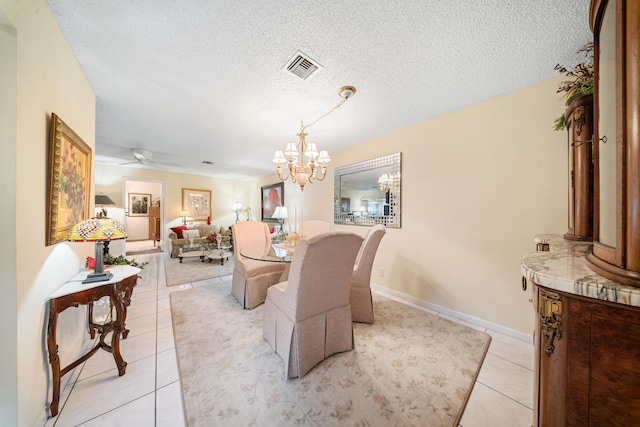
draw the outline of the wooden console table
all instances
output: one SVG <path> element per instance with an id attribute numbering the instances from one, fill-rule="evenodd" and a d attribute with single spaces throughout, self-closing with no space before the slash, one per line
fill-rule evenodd
<path id="1" fill-rule="evenodd" d="M 521 270 L 526 281 L 522 285 L 531 284 L 532 300 L 536 314 L 535 335 L 534 414 L 534 427 L 595 426 L 626 426 L 637 425 L 640 418 L 640 363 L 640 289 L 614 282 L 596 274 L 585 265 L 585 256 L 590 253 L 593 244 L 564 240 L 560 236 L 544 235 L 542 240 L 548 244 L 548 251 L 530 253 L 523 258 Z"/>
<path id="2" fill-rule="evenodd" d="M 113 278 L 108 281 L 86 284 L 81 283 L 91 271 L 83 271 L 70 280 L 49 296 L 49 318 L 47 332 L 47 345 L 52 372 L 53 394 L 50 409 L 52 417 L 57 415 L 60 395 L 60 378 L 93 355 L 101 348 L 106 351 L 112 353 L 120 376 L 124 375 L 127 364 L 120 355 L 119 343 L 121 334 L 125 340 L 128 332 L 125 328 L 126 315 L 133 289 L 136 285 L 139 268 L 124 265 L 112 267 L 108 270 L 113 273 Z M 75 307 L 79 305 L 88 305 L 88 325 L 91 338 L 95 337 L 96 330 L 100 334 L 99 341 L 91 350 L 61 370 L 56 339 L 56 330 L 58 314 L 70 307 Z M 93 303 L 104 297 L 110 297 L 112 309 L 116 312 L 115 319 L 103 324 L 94 324 L 93 313 Z M 104 342 L 106 334 L 113 332 L 110 345 Z"/>

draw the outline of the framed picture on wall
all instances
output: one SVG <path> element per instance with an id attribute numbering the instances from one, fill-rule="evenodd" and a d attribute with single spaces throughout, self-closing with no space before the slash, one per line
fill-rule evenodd
<path id="1" fill-rule="evenodd" d="M 187 212 L 188 216 L 194 220 L 207 220 L 211 215 L 211 190 L 205 190 L 182 188 L 182 210 Z"/>
<path id="2" fill-rule="evenodd" d="M 262 203 L 262 221 L 278 221 L 272 217 L 277 206 L 284 206 L 284 184 L 283 182 L 261 187 Z"/>
<path id="3" fill-rule="evenodd" d="M 90 218 L 90 191 L 92 156 L 91 148 L 67 125 L 54 113 L 52 113 L 50 124 L 48 168 L 48 183 L 46 245 L 51 245 L 66 239 L 68 232 L 75 224 Z"/>
<path id="4" fill-rule="evenodd" d="M 151 194 L 129 193 L 128 196 L 129 204 L 128 202 L 129 214 L 127 214 L 131 217 L 144 216 L 149 216 L 149 208 L 151 201 Z"/>

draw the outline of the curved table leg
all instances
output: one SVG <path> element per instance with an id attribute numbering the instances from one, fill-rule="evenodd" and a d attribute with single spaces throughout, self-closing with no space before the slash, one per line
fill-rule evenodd
<path id="1" fill-rule="evenodd" d="M 111 350 L 118 369 L 119 377 L 125 374 L 127 363 L 123 359 L 120 353 L 119 343 L 120 341 L 120 337 L 123 332 L 126 315 L 126 306 L 118 289 L 117 283 L 112 286 L 113 294 L 111 297 L 116 313 L 116 318 L 113 325 L 113 328 L 111 344 Z"/>
<path id="2" fill-rule="evenodd" d="M 55 300 L 51 300 L 49 310 L 49 319 L 47 331 L 47 344 L 49 356 L 49 360 L 52 370 L 52 389 L 53 387 L 52 400 L 50 406 L 51 415 L 55 417 L 58 413 L 58 409 L 60 394 L 60 362 L 58 354 L 58 347 L 56 343 L 57 310 L 55 306 Z"/>

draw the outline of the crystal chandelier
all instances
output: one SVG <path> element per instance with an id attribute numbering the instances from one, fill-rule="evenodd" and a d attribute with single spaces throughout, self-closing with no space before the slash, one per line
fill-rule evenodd
<path id="1" fill-rule="evenodd" d="M 276 151 L 272 161 L 276 164 L 278 176 L 280 180 L 284 181 L 291 177 L 292 182 L 298 184 L 303 192 L 305 184 L 324 180 L 327 170 L 327 165 L 331 160 L 327 151 L 323 150 L 319 151 L 315 143 L 307 143 L 305 139 L 307 135 L 305 129 L 313 125 L 323 118 L 329 115 L 347 101 L 357 90 L 351 86 L 345 86 L 339 89 L 338 93 L 342 100 L 334 107 L 326 113 L 311 123 L 305 126 L 301 120 L 300 132 L 296 134 L 299 138 L 299 143 L 289 142 L 284 151 L 280 150 Z M 288 163 L 288 170 L 285 176 L 282 175 L 282 165 Z"/>
<path id="2" fill-rule="evenodd" d="M 393 190 L 399 184 L 400 180 L 400 173 L 396 171 L 390 174 L 385 173 L 380 176 L 378 180 L 378 184 L 380 189 L 382 193 L 386 193 Z"/>

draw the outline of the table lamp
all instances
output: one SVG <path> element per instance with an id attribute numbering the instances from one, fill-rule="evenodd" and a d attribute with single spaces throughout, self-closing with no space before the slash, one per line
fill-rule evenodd
<path id="1" fill-rule="evenodd" d="M 280 234 L 282 234 L 283 241 L 284 239 L 284 222 L 288 217 L 288 212 L 286 207 L 284 206 L 277 206 L 272 216 L 272 218 L 274 218 L 278 220 L 280 224 L 280 229 L 278 239 L 280 239 Z"/>
<path id="2" fill-rule="evenodd" d="M 109 218 L 94 218 L 80 222 L 72 227 L 68 234 L 67 241 L 80 242 L 95 241 L 95 261 L 94 272 L 88 275 L 82 283 L 91 283 L 110 280 L 114 274 L 104 271 L 103 256 L 103 243 L 113 240 L 125 239 L 127 236 L 125 228 L 123 224 Z"/>
<path id="3" fill-rule="evenodd" d="M 180 215 L 181 216 L 183 220 L 183 224 L 186 225 L 187 223 L 188 215 L 189 215 L 188 211 L 184 210 L 183 210 Z"/>
<path id="4" fill-rule="evenodd" d="M 232 209 L 235 211 L 236 217 L 236 223 L 239 222 L 239 215 L 242 210 L 243 210 L 243 206 L 242 203 L 238 202 L 236 202 L 232 205 Z"/>
<path id="5" fill-rule="evenodd" d="M 105 207 L 105 205 L 115 205 L 115 202 L 112 201 L 109 196 L 102 194 L 95 196 L 95 205 L 97 206 L 101 206 L 101 211 L 102 212 L 98 213 L 98 218 L 107 218 L 107 211 Z"/>

